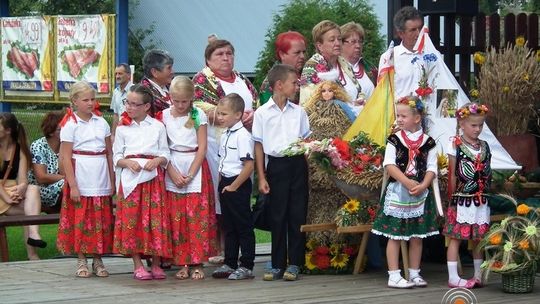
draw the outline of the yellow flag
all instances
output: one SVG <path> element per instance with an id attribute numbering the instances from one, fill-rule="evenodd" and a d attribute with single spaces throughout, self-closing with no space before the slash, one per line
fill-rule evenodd
<path id="1" fill-rule="evenodd" d="M 373 141 L 381 146 L 385 146 L 387 138 L 390 134 L 391 125 L 395 122 L 394 103 L 394 97 L 393 86 L 394 72 L 393 69 L 386 73 L 380 80 L 371 97 L 360 114 L 345 134 L 343 139 L 349 141 L 362 131 L 368 134 Z"/>

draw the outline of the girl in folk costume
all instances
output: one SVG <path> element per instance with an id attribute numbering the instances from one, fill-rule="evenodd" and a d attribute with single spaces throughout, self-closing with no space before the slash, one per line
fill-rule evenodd
<path id="1" fill-rule="evenodd" d="M 86 278 L 92 276 L 87 265 L 86 254 L 93 254 L 92 272 L 99 277 L 105 277 L 109 275 L 101 259 L 101 254 L 112 252 L 113 230 L 113 219 L 111 197 L 113 193 L 114 177 L 112 165 L 112 157 L 109 125 L 99 114 L 99 105 L 95 98 L 95 90 L 89 83 L 83 81 L 73 84 L 70 90 L 70 98 L 76 110 L 74 113 L 69 107 L 66 114 L 60 123 L 61 127 L 60 138 L 60 162 L 64 170 L 66 182 L 63 189 L 57 244 L 58 250 L 64 254 L 78 253 L 77 276 Z"/>
<path id="2" fill-rule="evenodd" d="M 491 157 L 490 149 L 487 142 L 479 139 L 488 110 L 486 106 L 473 103 L 467 103 L 456 111 L 457 125 L 456 135 L 449 149 L 449 183 L 450 205 L 445 216 L 446 222 L 443 229 L 443 234 L 450 238 L 447 253 L 447 264 L 449 276 L 448 287 L 462 287 L 469 288 L 482 286 L 481 277 L 481 265 L 483 261 L 482 253 L 476 250 L 478 243 L 489 229 L 490 217 L 490 210 L 487 200 L 484 194 L 489 187 L 491 179 L 491 169 L 490 165 Z M 474 270 L 474 277 L 469 280 L 460 279 L 457 269 L 457 262 L 459 247 L 462 240 L 472 240 L 474 244 L 473 256 Z"/>
<path id="3" fill-rule="evenodd" d="M 419 275 L 422 250 L 422 239 L 439 233 L 435 220 L 436 213 L 434 204 L 430 198 L 428 189 L 437 173 L 435 141 L 422 131 L 422 122 L 425 108 L 421 100 L 412 96 L 408 96 L 399 99 L 396 108 L 396 119 L 400 130 L 388 137 L 383 165 L 390 178 L 383 201 L 385 205 L 380 209 L 371 232 L 388 238 L 386 253 L 389 272 L 388 287 L 399 288 L 425 287 L 428 283 Z M 410 281 L 406 280 L 401 276 L 399 266 L 400 240 L 410 241 L 409 256 L 409 267 Z"/>
<path id="4" fill-rule="evenodd" d="M 191 279 L 204 279 L 202 263 L 218 253 L 217 224 L 214 206 L 214 190 L 210 173 L 206 159 L 207 141 L 207 118 L 203 111 L 193 106 L 194 86 L 189 78 L 182 76 L 177 76 L 172 81 L 170 90 L 172 99 L 172 107 L 163 111 L 163 122 L 166 127 L 171 156 L 171 160 L 167 168 L 166 184 L 167 194 L 167 201 L 169 205 L 171 222 L 173 259 L 174 264 L 182 266 L 176 275 L 176 279 L 187 279 L 189 275 L 188 265 L 198 265 L 191 273 Z"/>
<path id="5" fill-rule="evenodd" d="M 116 211 L 113 252 L 132 256 L 134 263 L 134 278 L 138 280 L 165 279 L 166 275 L 160 266 L 161 258 L 172 258 L 169 218 L 169 213 L 165 199 L 165 178 L 164 169 L 168 162 L 170 153 L 168 148 L 166 131 L 164 125 L 147 114 L 151 106 L 152 94 L 148 88 L 140 85 L 133 85 L 130 90 L 124 103 L 126 110 L 122 115 L 121 120 L 117 129 L 113 149 L 113 161 L 117 169 L 117 187 L 118 197 Z M 141 255 L 152 256 L 152 262 L 151 273 L 146 270 L 141 260 Z"/>

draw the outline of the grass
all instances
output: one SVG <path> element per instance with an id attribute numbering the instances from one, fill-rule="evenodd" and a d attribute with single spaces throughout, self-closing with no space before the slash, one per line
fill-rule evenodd
<path id="1" fill-rule="evenodd" d="M 23 226 L 19 227 L 8 227 L 7 229 L 9 252 L 9 261 L 22 261 L 27 260 L 27 256 L 23 231 Z M 44 249 L 37 248 L 37 251 L 41 259 L 48 259 L 57 257 L 61 255 L 56 248 L 56 238 L 58 225 L 54 224 L 49 225 L 40 225 L 40 232 L 42 239 L 48 243 L 48 246 Z M 255 229 L 256 243 L 267 243 L 271 241 L 269 232 Z"/>
<path id="2" fill-rule="evenodd" d="M 40 129 L 40 125 L 44 115 L 48 112 L 47 110 L 27 109 L 20 107 L 13 109 L 13 113 L 23 125 L 27 133 L 29 144 L 35 140 L 43 136 Z M 8 227 L 7 230 L 9 249 L 10 261 L 19 261 L 27 259 L 25 244 L 23 237 L 23 227 Z M 43 249 L 38 249 L 39 256 L 43 259 L 53 258 L 61 255 L 56 249 L 56 245 L 57 225 L 40 225 L 40 233 L 42 237 L 48 244 L 47 248 Z M 270 233 L 255 229 L 256 243 L 267 243 L 271 241 Z M 106 107 L 102 107 L 103 116 L 110 124 L 112 120 L 112 113 L 106 111 Z"/>

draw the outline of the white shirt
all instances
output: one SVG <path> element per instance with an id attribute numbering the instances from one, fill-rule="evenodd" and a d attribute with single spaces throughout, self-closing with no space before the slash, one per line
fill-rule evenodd
<path id="1" fill-rule="evenodd" d="M 226 177 L 231 177 L 239 175 L 243 168 L 243 161 L 248 160 L 253 160 L 254 150 L 254 143 L 251 134 L 244 127 L 241 121 L 238 121 L 233 127 L 229 128 L 222 134 L 219 152 L 219 158 L 220 156 L 218 171 L 219 169 L 220 174 Z"/>
<path id="2" fill-rule="evenodd" d="M 414 92 L 418 87 L 418 81 L 420 80 L 422 73 L 420 66 L 424 63 L 422 55 L 408 50 L 401 44 L 394 48 L 394 64 L 395 68 L 394 81 L 394 96 L 396 100 L 401 97 L 415 94 Z M 411 62 L 416 56 L 419 59 L 414 63 Z"/>
<path id="3" fill-rule="evenodd" d="M 113 112 L 114 114 L 121 115 L 125 110 L 125 108 L 123 102 L 127 95 L 131 86 L 133 86 L 133 85 L 132 81 L 128 82 L 123 90 L 118 86 L 114 89 L 111 101 L 110 108 Z"/>
<path id="4" fill-rule="evenodd" d="M 196 127 L 187 128 L 185 125 L 189 118 L 190 112 L 187 116 L 173 117 L 171 113 L 171 108 L 163 110 L 163 122 L 166 128 L 169 146 L 171 154 L 170 159 L 171 164 L 181 175 L 187 175 L 197 153 L 194 149 L 198 148 L 197 131 Z M 166 189 L 176 193 L 201 193 L 201 184 L 202 176 L 200 168 L 194 175 L 189 183 L 183 187 L 177 187 L 167 174 L 165 179 Z M 207 117 L 202 110 L 195 108 L 198 112 L 200 125 L 207 125 Z M 180 151 L 192 151 L 190 152 L 178 152 Z"/>
<path id="5" fill-rule="evenodd" d="M 101 117 L 93 114 L 89 121 L 85 121 L 75 114 L 76 122 L 70 118 L 62 128 L 60 134 L 60 138 L 61 142 L 69 142 L 73 144 L 73 151 L 100 152 L 106 150 L 105 138 L 111 135 L 110 128 L 107 122 Z M 88 155 L 72 154 L 72 157 L 75 161 L 74 172 L 77 185 L 82 196 L 107 196 L 111 194 L 112 187 L 110 179 L 108 163 L 106 155 Z"/>
<path id="6" fill-rule="evenodd" d="M 301 139 L 307 138 L 311 133 L 309 122 L 306 112 L 303 108 L 288 101 L 282 110 L 277 106 L 271 97 L 269 101 L 255 111 L 252 132 L 253 140 L 261 143 L 265 154 L 276 157 L 282 157 L 281 152 L 287 148 L 291 144 Z"/>
<path id="7" fill-rule="evenodd" d="M 73 143 L 73 150 L 82 151 L 97 152 L 104 151 L 106 147 L 105 142 L 105 138 L 111 136 L 110 127 L 103 117 L 92 114 L 92 115 L 88 122 L 83 120 L 74 112 L 77 122 L 75 122 L 70 118 L 65 125 L 61 128 L 60 137 L 61 142 L 69 142 Z"/>
<path id="8" fill-rule="evenodd" d="M 117 127 L 115 139 L 113 146 L 113 162 L 116 167 L 119 161 L 129 155 L 152 155 L 158 157 L 163 157 L 169 160 L 170 155 L 165 127 L 162 123 L 147 115 L 139 124 L 134 121 L 128 126 L 120 125 Z M 124 197 L 128 197 L 138 184 L 149 181 L 157 176 L 157 168 L 151 171 L 141 170 L 138 172 L 132 172 L 127 168 L 121 168 L 117 167 L 116 174 L 117 190 L 119 191 L 120 181 L 122 184 Z M 150 160 L 141 158 L 132 158 L 132 160 L 137 161 L 142 167 Z"/>
<path id="9" fill-rule="evenodd" d="M 190 128 L 184 127 L 189 118 L 190 112 L 188 115 L 179 117 L 173 117 L 171 113 L 171 108 L 163 110 L 163 122 L 166 128 L 169 146 L 170 149 L 178 151 L 191 151 L 198 147 L 197 136 L 197 131 L 194 127 Z M 208 125 L 208 120 L 206 114 L 202 110 L 195 108 L 198 112 L 198 114 L 200 125 Z"/>
<path id="10" fill-rule="evenodd" d="M 236 75 L 234 82 L 231 83 L 226 81 L 221 80 L 217 78 L 221 85 L 225 94 L 235 93 L 241 96 L 245 104 L 245 108 L 244 112 L 249 112 L 253 110 L 253 96 L 251 92 L 243 79 L 237 76 Z"/>
<path id="11" fill-rule="evenodd" d="M 368 100 L 371 96 L 374 90 L 374 85 L 368 76 L 369 71 L 368 71 L 364 69 L 364 73 L 361 78 L 357 78 L 357 80 L 360 84 L 362 93 L 364 94 L 366 100 Z M 358 71 L 360 66 L 360 59 L 356 64 L 352 65 L 353 71 Z"/>
<path id="12" fill-rule="evenodd" d="M 396 147 L 391 144 L 387 144 L 384 157 L 383 166 L 384 168 L 388 165 L 396 165 Z M 436 149 L 434 148 L 428 151 L 427 165 L 426 172 L 428 171 L 438 174 L 437 169 L 437 160 Z M 422 129 L 414 132 L 405 131 L 406 136 L 413 141 L 418 140 L 423 133 Z M 402 132 L 397 132 L 396 134 L 400 141 L 406 146 L 405 142 L 400 133 Z M 426 133 L 423 139 L 422 146 L 426 143 L 429 137 Z M 412 173 L 416 174 L 416 167 Z"/>

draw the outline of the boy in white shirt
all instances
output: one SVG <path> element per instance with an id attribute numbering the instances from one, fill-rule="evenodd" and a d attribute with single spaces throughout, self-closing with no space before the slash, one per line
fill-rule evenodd
<path id="1" fill-rule="evenodd" d="M 273 92 L 272 98 L 255 112 L 252 133 L 255 144 L 255 156 L 260 192 L 269 196 L 272 240 L 272 268 L 265 272 L 263 279 L 270 281 L 282 278 L 289 281 L 297 280 L 301 265 L 305 264 L 305 236 L 300 230 L 300 226 L 305 224 L 306 218 L 308 198 L 308 168 L 306 158 L 302 155 L 285 157 L 282 152 L 291 144 L 302 138 L 306 138 L 311 133 L 307 115 L 303 108 L 289 101 L 298 89 L 298 79 L 294 67 L 281 64 L 277 64 L 268 72 L 268 80 Z M 265 156 L 269 158 L 265 169 Z"/>
<path id="2" fill-rule="evenodd" d="M 230 93 L 220 100 L 217 106 L 217 119 L 220 125 L 228 129 L 222 134 L 219 150 L 219 158 L 218 170 L 220 174 L 220 179 L 218 190 L 220 198 L 222 217 L 222 229 L 225 239 L 225 254 L 224 265 L 215 270 L 212 275 L 216 278 L 227 278 L 231 280 L 237 280 L 253 278 L 252 272 L 255 258 L 255 237 L 251 211 L 250 200 L 252 189 L 251 175 L 254 169 L 253 151 L 254 145 L 251 135 L 243 125 L 242 120 L 245 104 L 241 96 L 235 93 Z M 238 268 L 238 254 L 241 249 L 240 266 Z"/>

